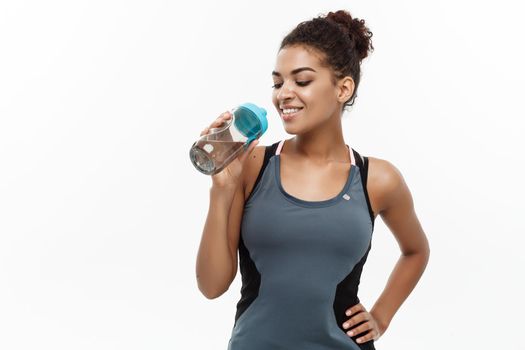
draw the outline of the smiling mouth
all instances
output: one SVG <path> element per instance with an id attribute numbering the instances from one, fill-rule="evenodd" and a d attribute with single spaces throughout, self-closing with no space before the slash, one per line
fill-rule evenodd
<path id="1" fill-rule="evenodd" d="M 280 108 L 281 114 L 292 113 L 299 111 L 300 110 L 304 108 L 302 107 L 296 107 L 292 108 Z"/>
<path id="2" fill-rule="evenodd" d="M 303 108 L 304 107 L 299 107 L 301 108 L 282 109 L 280 109 L 280 113 L 282 117 L 285 121 L 287 121 L 291 119 L 297 115 Z"/>

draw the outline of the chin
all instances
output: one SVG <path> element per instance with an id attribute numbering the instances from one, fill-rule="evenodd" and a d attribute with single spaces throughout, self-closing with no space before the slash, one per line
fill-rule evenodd
<path id="1" fill-rule="evenodd" d="M 287 124 L 283 122 L 284 129 L 286 132 L 287 133 L 291 135 L 298 135 L 303 134 L 308 131 L 303 127 L 299 125 L 297 125 Z"/>

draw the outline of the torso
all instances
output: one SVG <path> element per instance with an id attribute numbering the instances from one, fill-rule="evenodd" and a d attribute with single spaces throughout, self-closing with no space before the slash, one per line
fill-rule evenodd
<path id="1" fill-rule="evenodd" d="M 360 276 L 370 250 L 374 223 L 369 212 L 377 207 L 377 200 L 369 204 L 362 183 L 364 172 L 356 163 L 362 164 L 356 152 L 349 155 L 350 161 L 320 163 L 285 152 L 281 141 L 268 147 L 266 170 L 261 171 L 266 151 L 266 146 L 256 147 L 246 161 L 242 177 L 244 188 L 245 203 L 239 233 L 238 249 L 239 263 L 242 279 L 241 296 L 237 305 L 234 325 L 228 346 L 229 350 L 247 349 L 262 350 L 270 348 L 278 343 L 284 348 L 318 349 L 321 344 L 327 349 L 350 349 L 375 350 L 373 342 L 356 345 L 356 336 L 349 337 L 342 326 L 347 308 L 360 302 L 358 295 Z M 310 320 L 305 324 L 301 324 L 305 319 Z"/>
<path id="2" fill-rule="evenodd" d="M 286 191 L 295 197 L 309 201 L 321 201 L 333 197 L 339 193 L 343 187 L 346 181 L 350 167 L 350 163 L 336 163 L 320 165 L 308 164 L 304 161 L 300 161 L 281 152 L 281 156 L 284 160 L 280 175 L 282 184 Z M 254 187 L 256 180 L 263 163 L 265 150 L 265 146 L 257 146 L 253 151 L 245 166 L 243 181 L 244 185 L 244 197 L 246 201 Z M 381 207 L 381 190 L 378 182 L 379 178 L 374 170 L 377 170 L 378 164 L 381 160 L 373 157 L 368 157 L 369 161 L 369 167 L 367 185 L 367 189 L 372 209 L 374 213 L 375 218 L 380 211 Z M 326 179 L 332 179 L 332 181 L 326 181 Z"/>

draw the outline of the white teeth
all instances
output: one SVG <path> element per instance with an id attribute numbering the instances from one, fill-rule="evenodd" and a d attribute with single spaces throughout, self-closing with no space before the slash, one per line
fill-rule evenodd
<path id="1" fill-rule="evenodd" d="M 299 108 L 294 108 L 292 109 L 283 109 L 283 114 L 295 113 L 296 112 L 300 110 Z"/>

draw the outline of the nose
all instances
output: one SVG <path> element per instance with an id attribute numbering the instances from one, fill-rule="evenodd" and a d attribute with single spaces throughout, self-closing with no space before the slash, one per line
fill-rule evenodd
<path id="1" fill-rule="evenodd" d="M 279 91 L 277 95 L 277 99 L 280 101 L 284 101 L 288 99 L 293 98 L 294 94 L 294 90 L 289 87 L 291 85 L 284 82 Z"/>

